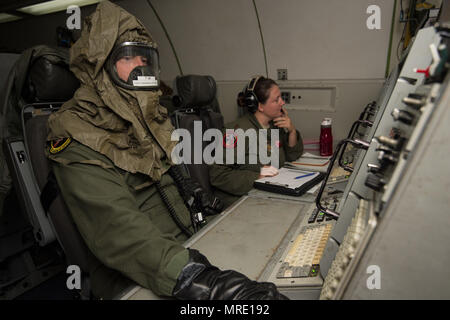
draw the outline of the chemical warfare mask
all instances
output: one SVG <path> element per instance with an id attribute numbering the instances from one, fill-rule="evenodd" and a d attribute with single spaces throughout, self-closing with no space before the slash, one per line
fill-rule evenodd
<path id="1" fill-rule="evenodd" d="M 157 90 L 159 87 L 159 72 L 160 74 L 158 54 L 157 49 L 147 44 L 138 42 L 124 42 L 113 49 L 110 56 L 107 61 L 106 68 L 114 83 L 126 89 L 137 90 Z"/>

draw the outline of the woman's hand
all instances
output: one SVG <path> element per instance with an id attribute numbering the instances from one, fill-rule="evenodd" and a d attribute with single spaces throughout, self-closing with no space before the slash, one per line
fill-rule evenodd
<path id="1" fill-rule="evenodd" d="M 283 115 L 279 117 L 278 117 L 273 120 L 275 125 L 276 126 L 280 128 L 286 128 L 288 131 L 290 133 L 294 131 L 295 131 L 295 127 L 293 124 L 291 120 L 288 116 L 288 114 L 285 108 L 283 107 L 282 106 L 282 111 Z"/>
<path id="2" fill-rule="evenodd" d="M 265 177 L 269 177 L 277 175 L 279 173 L 278 169 L 272 166 L 263 166 L 260 171 L 259 179 Z"/>

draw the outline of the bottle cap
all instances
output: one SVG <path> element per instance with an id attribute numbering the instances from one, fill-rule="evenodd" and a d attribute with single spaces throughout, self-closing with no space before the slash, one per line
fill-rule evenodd
<path id="1" fill-rule="evenodd" d="M 323 126 L 331 126 L 332 122 L 332 118 L 324 118 L 321 124 Z"/>

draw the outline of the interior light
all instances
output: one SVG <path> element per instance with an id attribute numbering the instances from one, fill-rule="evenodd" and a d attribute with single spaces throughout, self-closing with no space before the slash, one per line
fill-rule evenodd
<path id="1" fill-rule="evenodd" d="M 21 19 L 21 17 L 9 14 L 4 13 L 0 13 L 0 23 L 3 23 L 17 20 Z"/>
<path id="2" fill-rule="evenodd" d="M 42 15 L 65 10 L 71 5 L 76 5 L 80 7 L 97 3 L 104 0 L 53 0 L 46 2 L 37 4 L 17 9 L 17 11 L 29 14 L 36 15 Z"/>

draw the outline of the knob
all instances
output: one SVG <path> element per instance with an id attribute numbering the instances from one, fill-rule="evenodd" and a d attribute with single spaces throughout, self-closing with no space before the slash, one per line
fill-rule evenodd
<path id="1" fill-rule="evenodd" d="M 370 173 L 367 177 L 365 183 L 366 186 L 376 191 L 381 191 L 381 190 L 386 183 L 386 182 L 381 175 Z"/>
<path id="2" fill-rule="evenodd" d="M 331 290 L 334 292 L 337 288 L 339 285 L 340 281 L 336 279 L 334 279 L 330 282 L 330 286 L 329 284 Z"/>
<path id="3" fill-rule="evenodd" d="M 335 272 L 334 276 L 336 280 L 337 278 L 338 282 L 342 277 L 344 274 L 344 270 L 340 268 Z"/>
<path id="4" fill-rule="evenodd" d="M 371 163 L 367 164 L 367 165 L 369 172 L 374 173 L 376 173 L 380 171 L 380 166 L 375 164 L 370 164 Z"/>
<path id="5" fill-rule="evenodd" d="M 395 108 L 392 112 L 391 114 L 395 121 L 399 121 L 408 125 L 411 125 L 414 120 L 414 115 L 407 111 L 398 109 L 399 108 Z"/>
<path id="6" fill-rule="evenodd" d="M 378 159 L 381 162 L 387 162 L 394 163 L 398 161 L 398 158 L 389 151 L 383 150 L 379 152 Z"/>
<path id="7" fill-rule="evenodd" d="M 390 129 L 389 137 L 390 137 L 394 139 L 399 139 L 401 136 L 401 130 L 395 127 L 394 127 Z"/>
<path id="8" fill-rule="evenodd" d="M 422 95 L 413 93 L 409 93 L 407 97 L 404 97 L 402 101 L 407 105 L 415 109 L 419 109 L 425 104 L 426 100 L 426 98 Z"/>
<path id="9" fill-rule="evenodd" d="M 403 141 L 403 139 L 401 138 L 397 139 L 393 139 L 385 136 L 378 136 L 380 137 L 376 137 L 376 139 L 379 143 L 383 145 L 391 148 L 395 150 L 399 150 L 401 148 Z"/>

